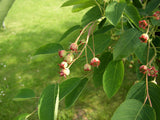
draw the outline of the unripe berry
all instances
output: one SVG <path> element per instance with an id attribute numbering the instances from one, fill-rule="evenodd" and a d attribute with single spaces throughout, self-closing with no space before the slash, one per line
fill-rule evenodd
<path id="1" fill-rule="evenodd" d="M 87 63 L 87 64 L 84 65 L 84 71 L 90 71 L 91 69 L 91 65 Z"/>
<path id="2" fill-rule="evenodd" d="M 64 61 L 65 61 L 69 64 L 73 61 L 74 57 L 75 56 L 71 53 L 69 54 L 66 56 L 65 55 Z"/>
<path id="3" fill-rule="evenodd" d="M 66 56 L 67 52 L 64 50 L 60 50 L 59 53 L 59 55 L 61 58 Z"/>
<path id="4" fill-rule="evenodd" d="M 79 50 L 78 49 L 78 47 L 77 43 L 72 43 L 70 46 L 70 50 L 75 51 Z"/>
<path id="5" fill-rule="evenodd" d="M 145 29 L 148 25 L 146 21 L 145 20 L 141 20 L 140 22 L 139 20 L 139 27 Z"/>
<path id="6" fill-rule="evenodd" d="M 64 76 L 66 79 L 66 75 L 67 77 L 70 73 L 70 70 L 67 68 L 63 69 L 60 71 L 60 76 Z"/>
<path id="7" fill-rule="evenodd" d="M 132 64 L 134 64 L 134 61 L 132 60 L 129 62 Z"/>
<path id="8" fill-rule="evenodd" d="M 145 34 L 142 34 L 139 38 L 141 42 L 146 43 L 147 43 L 147 42 L 149 38 L 148 34 L 144 33 Z"/>
<path id="9" fill-rule="evenodd" d="M 62 61 L 60 65 L 59 63 L 60 68 L 64 69 L 65 68 L 68 66 L 68 63 L 64 61 L 63 62 Z"/>
<path id="10" fill-rule="evenodd" d="M 133 68 L 133 65 L 131 64 L 129 64 L 129 68 Z"/>
<path id="11" fill-rule="evenodd" d="M 153 15 L 156 19 L 156 20 L 160 20 L 160 11 L 156 11 Z"/>
<path id="12" fill-rule="evenodd" d="M 148 68 L 146 65 L 141 65 L 139 69 L 141 73 L 145 74 L 147 72 Z"/>
<path id="13" fill-rule="evenodd" d="M 90 65 L 92 65 L 94 67 L 98 67 L 100 64 L 100 60 L 96 57 L 92 58 L 92 59 L 90 63 Z"/>
<path id="14" fill-rule="evenodd" d="M 155 69 L 156 68 L 152 66 L 152 67 L 148 69 L 148 76 L 157 77 L 157 73 L 159 72 Z"/>

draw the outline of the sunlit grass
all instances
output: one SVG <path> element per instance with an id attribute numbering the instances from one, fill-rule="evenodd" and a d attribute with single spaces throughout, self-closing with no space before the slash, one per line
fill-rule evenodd
<path id="1" fill-rule="evenodd" d="M 20 88 L 28 87 L 33 89 L 36 93 L 38 97 L 44 88 L 55 81 L 54 77 L 58 75 L 58 63 L 56 59 L 57 55 L 41 56 L 34 57 L 32 56 L 36 49 L 45 44 L 58 41 L 61 36 L 68 28 L 74 26 L 72 25 L 80 24 L 81 17 L 84 12 L 73 14 L 71 12 L 71 7 L 65 8 L 59 8 L 64 1 L 48 0 L 16 0 L 11 9 L 6 19 L 5 20 L 6 28 L 0 31 L 0 89 L 4 92 L 0 97 L 0 120 L 11 120 L 18 115 L 22 113 L 31 113 L 37 106 L 39 100 L 31 100 L 27 102 L 16 102 L 12 101 L 12 99 Z M 36 114 L 32 119 L 38 119 Z"/>

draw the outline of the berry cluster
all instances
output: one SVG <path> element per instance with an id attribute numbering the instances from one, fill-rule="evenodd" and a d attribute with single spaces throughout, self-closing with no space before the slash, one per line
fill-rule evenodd
<path id="1" fill-rule="evenodd" d="M 147 20 L 143 20 L 139 21 L 139 27 L 145 30 L 148 26 L 147 32 L 146 30 L 146 33 L 143 33 L 139 38 L 142 43 L 147 43 L 148 40 L 149 42 L 149 38 L 148 34 L 149 30 L 149 26 L 147 22 L 145 21 Z M 156 11 L 153 15 L 154 16 L 150 16 L 153 17 L 157 20 L 160 20 L 160 11 Z"/>
<path id="2" fill-rule="evenodd" d="M 84 71 L 89 71 L 91 70 L 91 66 L 96 67 L 98 67 L 100 64 L 100 60 L 96 57 L 95 56 L 95 50 L 93 50 L 89 46 L 88 43 L 90 35 L 93 35 L 93 31 L 95 28 L 95 24 L 94 22 L 92 23 L 93 22 L 89 23 L 85 28 L 84 26 L 84 29 L 80 31 L 80 34 L 75 41 L 76 42 L 71 43 L 70 46 L 70 50 L 68 51 L 64 50 L 60 50 L 59 53 L 60 58 L 63 58 L 63 61 L 59 65 L 61 69 L 60 74 L 60 76 L 64 76 L 65 78 L 70 74 L 70 70 L 69 69 L 74 62 L 81 56 L 84 51 L 85 51 L 86 60 L 86 64 L 84 66 Z M 88 34 L 86 40 L 84 39 L 80 40 L 80 42 L 77 41 L 80 39 L 80 38 L 82 34 L 84 34 L 85 29 L 87 29 L 87 27 L 91 24 L 93 24 L 89 27 L 88 32 Z M 89 47 L 91 51 L 93 55 L 93 57 L 90 62 L 91 63 L 88 63 L 87 52 L 87 47 Z M 94 49 L 94 44 L 93 45 L 93 49 Z M 92 42 L 94 43 L 94 41 Z"/>
<path id="3" fill-rule="evenodd" d="M 156 20 L 160 20 L 160 11 L 156 11 L 153 15 L 154 16 Z"/>
<path id="4" fill-rule="evenodd" d="M 141 73 L 146 74 L 148 74 L 148 76 L 157 77 L 158 72 L 155 68 L 154 66 L 148 67 L 145 65 L 141 65 L 139 69 Z"/>

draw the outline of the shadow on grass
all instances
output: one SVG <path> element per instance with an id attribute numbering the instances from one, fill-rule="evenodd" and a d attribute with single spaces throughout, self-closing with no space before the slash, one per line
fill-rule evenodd
<path id="1" fill-rule="evenodd" d="M 0 119 L 3 120 L 11 120 L 19 114 L 25 112 L 32 112 L 39 102 L 37 101 L 35 105 L 35 100 L 28 102 L 16 102 L 12 101 L 12 99 L 20 88 L 28 87 L 33 89 L 37 94 L 37 96 L 40 96 L 41 91 L 49 84 L 51 84 L 54 80 L 55 82 L 55 76 L 58 76 L 58 63 L 57 63 L 59 59 L 56 60 L 55 58 L 58 57 L 58 54 L 52 55 L 43 56 L 39 56 L 33 57 L 32 55 L 35 51 L 36 49 L 45 44 L 51 42 L 55 42 L 57 37 L 57 36 L 61 36 L 61 33 L 51 30 L 46 30 L 39 32 L 40 33 L 29 31 L 31 32 L 23 33 L 11 33 L 10 37 L 6 38 L 3 38 L 6 40 L 0 41 L 0 57 L 1 55 L 0 64 L 0 88 L 5 94 L 4 96 L 0 96 L 1 103 L 0 104 L 0 112 L 1 110 Z M 56 35 L 55 39 L 54 35 Z"/>

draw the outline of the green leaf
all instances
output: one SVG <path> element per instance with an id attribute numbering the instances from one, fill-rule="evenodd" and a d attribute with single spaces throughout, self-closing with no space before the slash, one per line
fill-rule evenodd
<path id="1" fill-rule="evenodd" d="M 98 29 L 101 29 L 104 25 L 106 21 L 106 20 L 105 16 L 100 22 L 98 25 Z"/>
<path id="2" fill-rule="evenodd" d="M 95 53 L 96 55 L 100 54 L 109 46 L 111 39 L 110 40 L 110 35 L 108 34 L 95 34 L 94 37 L 94 43 Z M 93 41 L 91 36 L 88 44 L 89 45 L 92 50 L 93 48 Z M 90 60 L 93 56 L 91 52 L 90 53 L 90 49 L 86 50 L 88 51 L 87 55 L 88 53 L 88 57 Z"/>
<path id="3" fill-rule="evenodd" d="M 139 39 L 139 37 L 141 34 L 141 32 L 133 28 L 131 29 L 130 29 L 124 32 L 120 37 L 120 38 L 115 46 L 114 50 L 113 51 L 113 59 L 115 60 L 119 60 L 128 56 L 136 50 L 137 48 L 141 43 Z"/>
<path id="4" fill-rule="evenodd" d="M 103 87 L 105 92 L 109 98 L 110 98 L 116 94 L 116 93 L 119 89 L 123 81 L 124 73 L 124 66 L 122 61 L 111 61 L 106 68 L 104 73 L 103 76 Z"/>
<path id="5" fill-rule="evenodd" d="M 81 80 L 80 78 L 72 78 L 70 79 L 69 79 L 65 81 L 60 84 L 60 95 L 59 99 L 61 100 L 71 92 L 80 84 Z"/>
<path id="6" fill-rule="evenodd" d="M 47 54 L 59 53 L 58 52 L 58 51 L 63 49 L 63 48 L 60 44 L 56 43 L 51 43 L 47 44 L 43 46 L 38 49 L 37 50 L 34 55 Z"/>
<path id="7" fill-rule="evenodd" d="M 8 12 L 10 9 L 15 0 L 1 0 L 0 3 L 0 28 L 1 28 L 4 20 L 8 13 Z"/>
<path id="8" fill-rule="evenodd" d="M 150 1 L 149 1 L 146 7 L 145 11 L 148 15 L 152 15 L 152 11 L 153 11 L 159 6 L 160 2 L 160 0 L 152 0 Z"/>
<path id="9" fill-rule="evenodd" d="M 126 6 L 124 12 L 125 14 L 134 25 L 138 28 L 139 28 L 140 15 L 136 7 L 135 7 L 131 4 L 130 4 Z"/>
<path id="10" fill-rule="evenodd" d="M 56 85 L 54 84 L 52 85 L 50 85 L 46 87 L 42 93 L 42 94 L 39 101 L 38 110 L 38 115 L 40 120 L 56 120 L 57 112 L 57 108 L 59 100 L 58 101 L 59 96 L 58 98 L 59 94 L 58 95 L 59 91 L 59 87 L 56 83 Z"/>
<path id="11" fill-rule="evenodd" d="M 147 50 L 148 48 L 146 43 L 141 43 L 137 49 L 136 49 L 135 53 L 138 58 L 141 62 L 141 63 L 145 65 L 146 63 L 147 65 L 147 60 L 146 62 L 147 58 Z M 154 55 L 154 50 L 152 49 L 150 49 L 149 54 L 149 62 L 151 60 Z"/>
<path id="12" fill-rule="evenodd" d="M 156 120 L 156 117 L 154 109 L 150 107 L 147 105 L 143 105 L 143 103 L 137 100 L 133 99 L 129 99 L 129 100 L 124 101 L 118 108 L 115 112 L 111 120 Z"/>
<path id="13" fill-rule="evenodd" d="M 81 21 L 82 23 L 82 25 L 83 27 L 89 23 L 89 22 L 94 21 L 100 18 L 101 18 L 101 13 L 98 7 L 96 7 L 98 6 L 94 7 L 87 12 L 83 17 Z"/>
<path id="14" fill-rule="evenodd" d="M 156 26 L 160 26 L 160 20 L 157 20 L 153 18 L 151 19 L 152 25 Z"/>
<path id="15" fill-rule="evenodd" d="M 64 48 L 62 49 L 68 49 L 68 45 L 69 47 L 71 43 L 75 41 L 78 36 L 79 36 L 80 32 L 82 29 L 79 28 L 78 30 L 78 28 L 76 29 L 65 37 L 60 43 L 62 45 L 63 45 Z M 81 41 L 81 38 L 80 39 Z"/>
<path id="16" fill-rule="evenodd" d="M 54 120 L 57 120 L 58 113 L 59 101 L 59 86 L 56 87 L 58 87 L 57 90 L 58 88 L 56 97 L 55 101 L 55 105 L 54 116 Z"/>
<path id="17" fill-rule="evenodd" d="M 99 59 L 100 59 L 101 62 L 99 67 L 97 69 L 96 67 L 94 68 L 93 77 L 93 82 L 96 87 L 98 87 L 102 85 L 103 74 L 105 70 L 105 69 L 109 62 L 113 59 L 113 55 L 109 52 L 106 52 L 102 54 Z"/>
<path id="18" fill-rule="evenodd" d="M 24 89 L 20 89 L 19 91 L 13 99 L 15 101 L 22 101 L 30 99 L 36 96 L 35 95 L 35 94 L 33 90 L 28 88 L 22 88 Z"/>
<path id="19" fill-rule="evenodd" d="M 133 5 L 137 7 L 138 8 L 142 8 L 142 4 L 141 0 L 133 0 Z"/>
<path id="20" fill-rule="evenodd" d="M 67 30 L 62 36 L 59 41 L 61 41 L 70 34 L 74 31 L 81 28 L 81 26 L 80 25 L 76 25 L 72 27 Z"/>
<path id="21" fill-rule="evenodd" d="M 94 3 L 96 2 L 93 0 L 69 0 L 65 2 L 64 2 L 61 7 L 70 6 L 80 4 L 87 3 L 85 2 L 89 3 L 87 2 Z"/>
<path id="22" fill-rule="evenodd" d="M 132 86 L 129 91 L 126 97 L 126 99 L 136 99 L 140 101 L 143 101 L 145 98 L 145 86 L 146 88 L 145 83 L 143 80 L 143 82 L 139 82 Z"/>
<path id="23" fill-rule="evenodd" d="M 149 91 L 149 94 L 151 99 L 152 105 L 156 112 L 156 120 L 160 120 L 160 113 L 159 115 L 160 111 L 160 87 L 159 87 L 155 84 L 151 82 L 149 82 L 149 89 L 148 87 Z M 142 102 L 144 102 L 146 94 L 146 85 L 144 81 L 143 82 L 139 82 L 133 86 L 132 86 L 127 95 L 126 99 L 136 99 Z M 149 104 L 148 101 L 147 104 Z"/>
<path id="24" fill-rule="evenodd" d="M 74 5 L 72 9 L 72 12 L 78 12 L 92 6 L 96 5 L 95 2 L 90 1 L 82 4 Z"/>
<path id="25" fill-rule="evenodd" d="M 106 12 L 105 10 L 106 16 L 106 17 L 110 22 L 112 24 L 115 26 L 116 26 L 120 19 L 122 15 L 124 9 L 126 5 L 125 3 L 121 3 L 114 2 L 110 3 L 106 8 Z"/>
<path id="26" fill-rule="evenodd" d="M 26 120 L 26 117 L 30 114 L 26 113 L 22 113 L 24 114 L 19 115 L 15 118 L 13 119 L 16 120 Z"/>
<path id="27" fill-rule="evenodd" d="M 76 25 L 72 27 L 67 30 L 62 36 L 59 41 L 61 41 L 70 34 L 74 31 L 81 28 L 81 26 L 80 25 Z"/>
<path id="28" fill-rule="evenodd" d="M 83 90 L 84 89 L 86 84 L 88 80 L 89 79 L 86 78 L 82 79 L 79 85 L 65 98 L 65 104 L 67 108 L 72 106 L 76 101 L 81 94 Z"/>
<path id="29" fill-rule="evenodd" d="M 95 34 L 105 33 L 115 27 L 112 25 L 107 25 L 105 26 L 100 29 L 97 30 L 97 32 L 96 30 L 94 34 L 97 35 Z"/>

